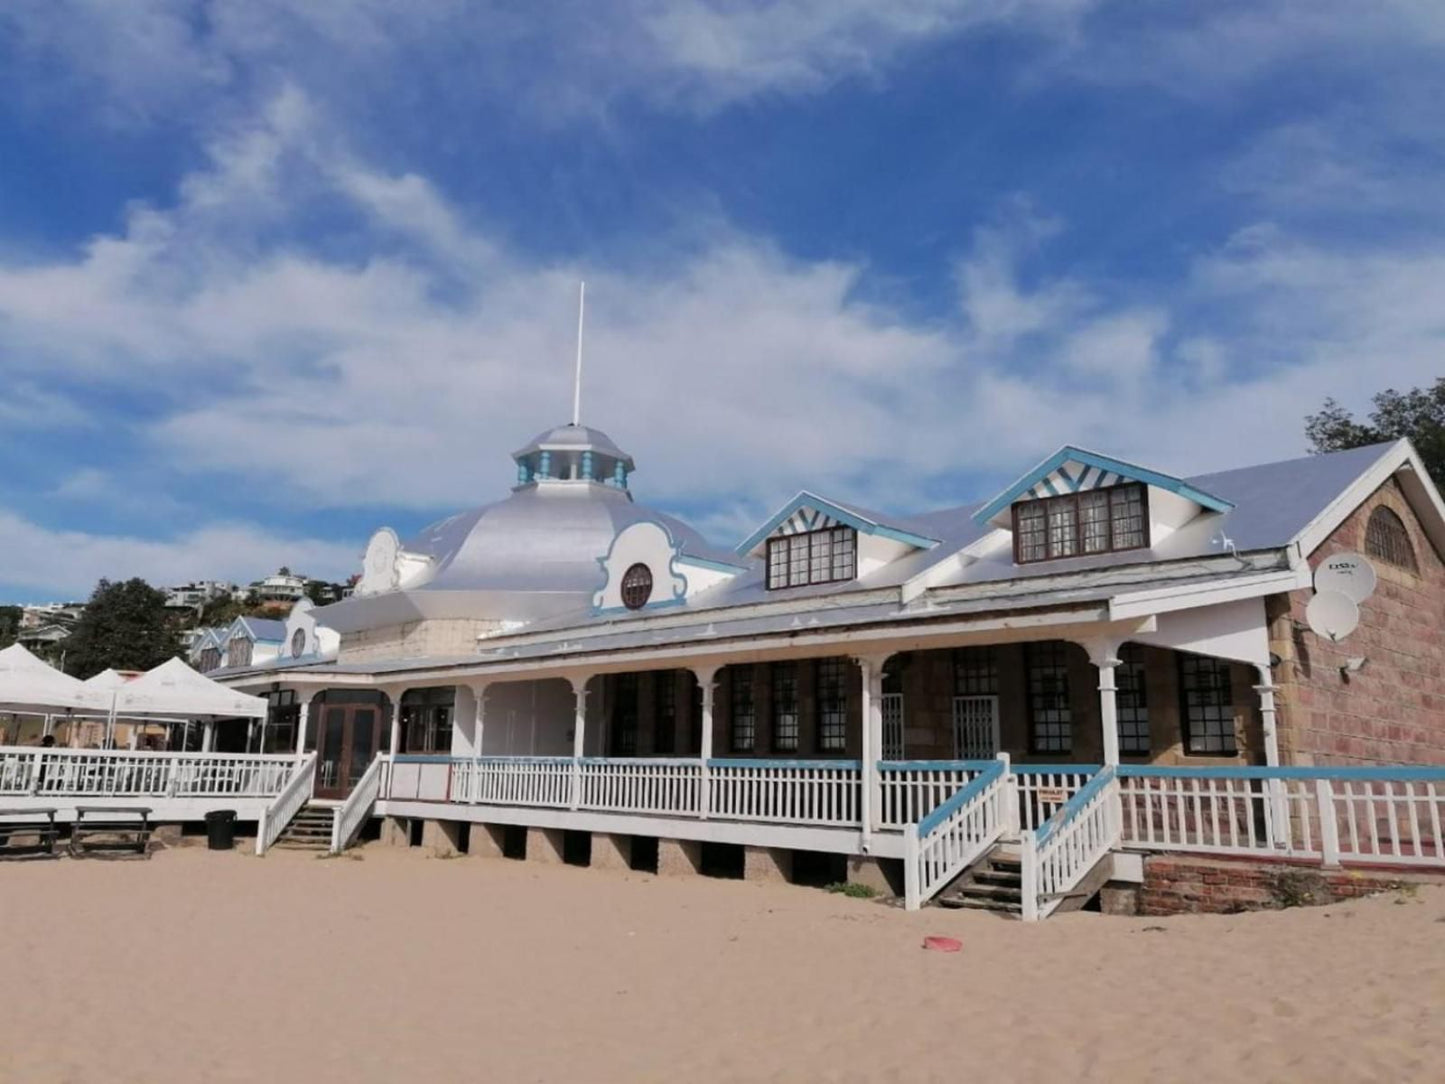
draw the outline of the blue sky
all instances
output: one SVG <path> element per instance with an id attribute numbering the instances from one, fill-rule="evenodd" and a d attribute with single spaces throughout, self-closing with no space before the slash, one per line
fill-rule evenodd
<path id="1" fill-rule="evenodd" d="M 98 576 L 253 578 L 283 562 L 318 576 L 343 577 L 376 525 L 409 533 L 435 517 L 506 494 L 512 448 L 568 415 L 576 280 L 590 283 L 585 416 L 637 456 L 636 494 L 731 544 L 799 487 L 904 512 L 983 497 L 1066 441 L 1187 474 L 1302 453 L 1302 418 L 1329 394 L 1358 409 L 1380 388 L 1433 381 L 1445 356 L 1445 215 L 1439 195 L 1445 139 L 1445 6 L 1431 0 L 1226 0 L 1197 4 L 1095 0 L 832 0 L 506 3 L 256 0 L 242 6 L 195 0 L 13 0 L 0 10 L 0 548 L 0 598 L 83 596 Z"/>

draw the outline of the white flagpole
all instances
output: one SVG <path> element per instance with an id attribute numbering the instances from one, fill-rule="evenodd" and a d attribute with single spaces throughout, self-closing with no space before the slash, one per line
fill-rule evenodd
<path id="1" fill-rule="evenodd" d="M 580 409 L 582 366 L 583 332 L 585 309 L 585 280 L 579 283 L 579 308 L 574 390 L 574 404 L 572 422 L 573 426 L 580 425 Z"/>

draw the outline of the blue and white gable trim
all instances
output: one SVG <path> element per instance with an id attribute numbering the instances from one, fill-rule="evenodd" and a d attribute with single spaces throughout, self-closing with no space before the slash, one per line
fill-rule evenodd
<path id="1" fill-rule="evenodd" d="M 756 555 L 761 553 L 768 539 L 793 535 L 833 527 L 845 526 L 853 528 L 862 534 L 882 537 L 921 549 L 930 549 L 939 544 L 938 540 L 901 527 L 883 522 L 875 517 L 802 490 L 738 547 L 736 552 L 741 555 Z"/>
<path id="2" fill-rule="evenodd" d="M 1226 512 L 1235 507 L 1232 503 L 1202 490 L 1179 478 L 1072 446 L 1065 446 L 1014 482 L 1011 486 L 973 514 L 976 523 L 1009 527 L 1007 512 L 1018 500 L 1039 499 L 1075 493 L 1131 482 L 1137 482 L 1178 495 L 1209 511 Z"/>

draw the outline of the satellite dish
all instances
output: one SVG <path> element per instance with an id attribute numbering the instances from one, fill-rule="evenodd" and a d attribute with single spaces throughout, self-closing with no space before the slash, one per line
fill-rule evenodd
<path id="1" fill-rule="evenodd" d="M 1338 591 L 1320 591 L 1313 596 L 1306 608 L 1306 617 L 1309 627 L 1318 635 L 1337 643 L 1357 628 L 1359 617 L 1358 606 L 1351 597 Z"/>
<path id="2" fill-rule="evenodd" d="M 1324 561 L 1316 570 L 1314 576 L 1314 585 L 1317 592 L 1337 592 L 1345 595 L 1357 603 L 1363 602 L 1373 594 L 1377 584 L 1377 576 L 1370 562 L 1360 554 L 1349 552 L 1335 555 Z"/>

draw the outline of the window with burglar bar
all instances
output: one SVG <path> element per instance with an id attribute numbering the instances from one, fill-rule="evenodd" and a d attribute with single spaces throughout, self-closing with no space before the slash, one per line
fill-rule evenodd
<path id="1" fill-rule="evenodd" d="M 772 739 L 774 752 L 797 752 L 799 747 L 799 701 L 796 663 L 772 663 L 771 672 L 772 711 Z"/>
<path id="2" fill-rule="evenodd" d="M 754 672 L 752 665 L 746 664 L 729 667 L 731 727 L 730 747 L 733 752 L 753 752 L 756 744 L 756 710 L 753 684 Z"/>
<path id="3" fill-rule="evenodd" d="M 1179 654 L 1180 692 L 1186 754 L 1232 756 L 1237 752 L 1230 666 L 1226 661 L 1210 657 Z"/>
<path id="4" fill-rule="evenodd" d="M 846 748 L 847 714 L 846 675 L 846 660 L 839 658 L 817 659 L 816 674 L 817 745 L 819 752 L 827 753 L 844 752 Z"/>
<path id="5" fill-rule="evenodd" d="M 1033 754 L 1068 753 L 1072 752 L 1072 718 L 1067 659 L 1067 645 L 1060 640 L 1026 645 L 1026 661 L 1030 718 L 1030 747 Z"/>

